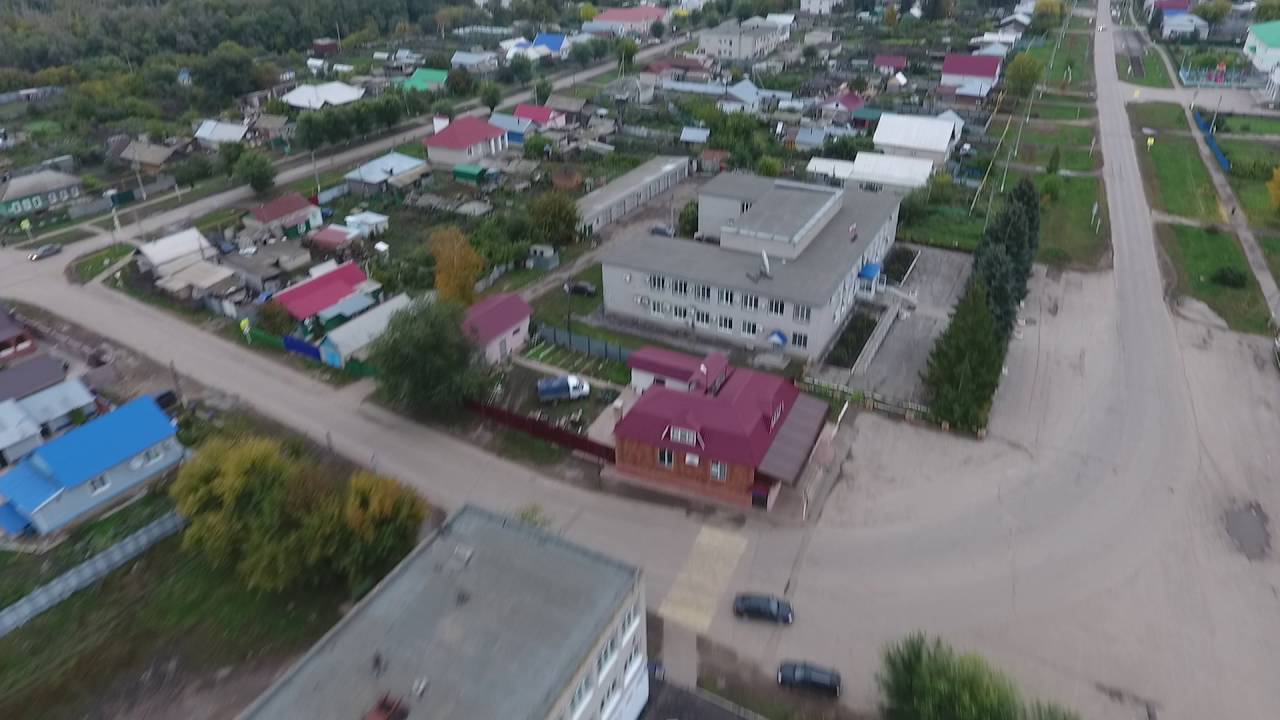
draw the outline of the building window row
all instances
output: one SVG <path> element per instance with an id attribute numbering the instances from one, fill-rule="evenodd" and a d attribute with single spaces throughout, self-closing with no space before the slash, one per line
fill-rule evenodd
<path id="1" fill-rule="evenodd" d="M 647 276 L 650 290 L 664 292 L 669 289 L 672 294 L 681 297 L 691 296 L 696 302 L 711 303 L 714 294 L 716 303 L 720 305 L 739 305 L 746 311 L 759 312 L 763 304 L 770 315 L 785 316 L 787 305 L 785 301 L 771 298 L 763 301 L 761 296 L 753 293 L 741 292 L 726 288 L 714 288 L 708 284 L 696 283 L 655 274 Z M 810 323 L 812 315 L 812 306 L 796 304 L 793 308 L 793 319 L 800 323 Z"/>

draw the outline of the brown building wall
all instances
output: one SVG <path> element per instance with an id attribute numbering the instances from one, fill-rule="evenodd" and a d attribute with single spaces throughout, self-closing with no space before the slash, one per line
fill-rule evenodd
<path id="1" fill-rule="evenodd" d="M 654 481 L 655 485 L 669 485 L 682 490 L 695 493 L 721 501 L 746 506 L 751 506 L 751 490 L 755 482 L 755 468 L 744 465 L 730 464 L 725 481 L 711 480 L 710 467 L 714 459 L 698 453 L 700 462 L 696 467 L 685 464 L 685 451 L 675 451 L 674 466 L 668 469 L 658 463 L 658 448 L 632 439 L 618 438 L 616 446 L 616 465 L 620 470 L 645 479 Z"/>

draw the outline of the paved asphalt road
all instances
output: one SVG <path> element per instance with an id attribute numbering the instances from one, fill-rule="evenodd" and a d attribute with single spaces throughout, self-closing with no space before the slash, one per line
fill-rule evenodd
<path id="1" fill-rule="evenodd" d="M 1114 249 L 1113 271 L 1037 275 L 995 404 L 989 438 L 980 443 L 861 414 L 844 431 L 854 444 L 843 478 L 814 526 L 784 528 L 756 518 L 727 522 L 636 500 L 569 487 L 435 431 L 412 425 L 363 401 L 364 385 L 332 388 L 99 285 L 67 286 L 58 260 L 26 263 L 16 251 L 0 251 L 0 294 L 44 306 L 243 399 L 267 415 L 318 438 L 330 437 L 337 451 L 406 480 L 449 509 L 468 501 L 506 511 L 537 501 L 568 537 L 646 567 L 650 605 L 667 617 L 700 627 L 767 671 L 784 656 L 834 663 L 843 672 L 852 704 L 872 705 L 877 654 L 883 644 L 919 627 L 986 655 L 1011 672 L 1030 693 L 1077 707 L 1085 718 L 1266 720 L 1277 716 L 1280 693 L 1274 670 L 1280 657 L 1280 574 L 1272 560 L 1251 562 L 1236 552 L 1222 526 L 1222 514 L 1237 502 L 1256 501 L 1269 513 L 1280 512 L 1270 448 L 1280 433 L 1274 399 L 1280 390 L 1265 340 L 1224 332 L 1173 315 L 1166 304 L 1149 210 L 1123 105 L 1133 90 L 1117 81 L 1110 34 L 1101 33 L 1095 57 L 1102 150 Z M 797 610 L 797 623 L 786 629 L 735 622 L 726 609 L 730 592 L 747 588 L 789 593 Z M 99 238 L 74 246 L 80 252 L 105 242 Z"/>

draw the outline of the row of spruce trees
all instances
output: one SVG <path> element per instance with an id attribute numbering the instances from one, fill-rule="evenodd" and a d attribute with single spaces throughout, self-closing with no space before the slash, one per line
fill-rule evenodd
<path id="1" fill-rule="evenodd" d="M 1040 239 L 1040 195 L 1034 183 L 1025 177 L 1015 185 L 991 219 L 974 256 L 973 268 L 967 288 L 955 309 L 950 324 L 934 345 L 923 377 L 934 416 L 954 427 L 976 431 L 986 427 L 991 401 L 999 382 L 1008 341 L 1016 319 L 1019 306 L 1027 293 L 1027 285 Z"/>

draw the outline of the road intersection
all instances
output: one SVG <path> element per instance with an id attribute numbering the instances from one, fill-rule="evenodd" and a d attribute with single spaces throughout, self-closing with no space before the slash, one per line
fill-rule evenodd
<path id="1" fill-rule="evenodd" d="M 1280 708 L 1274 668 L 1280 655 L 1280 574 L 1272 560 L 1251 562 L 1233 548 L 1221 518 L 1237 502 L 1257 502 L 1269 512 L 1280 512 L 1271 448 L 1280 433 L 1280 383 L 1267 355 L 1267 340 L 1220 331 L 1170 314 L 1150 215 L 1124 105 L 1132 89 L 1117 80 L 1111 35 L 1099 33 L 1095 54 L 1101 144 L 1114 250 L 1113 270 L 1086 274 L 1037 272 L 995 405 L 990 436 L 980 442 L 861 414 L 843 431 L 854 449 L 820 518 L 807 527 L 784 527 L 756 519 L 705 515 L 569 486 L 483 451 L 449 434 L 410 423 L 362 399 L 353 389 L 338 390 L 99 284 L 68 286 L 58 262 L 29 263 L 15 250 L 0 251 L 0 294 L 47 308 L 249 403 L 260 412 L 406 481 L 449 510 L 469 501 L 505 512 L 536 502 L 567 537 L 645 567 L 651 607 L 697 627 L 765 670 L 782 657 L 802 657 L 835 664 L 844 674 L 852 704 L 874 704 L 874 676 L 881 646 L 916 628 L 936 632 L 961 647 L 983 653 L 1013 674 L 1029 693 L 1077 707 L 1085 718 L 1268 719 Z M 782 630 L 733 622 L 726 599 L 739 588 L 788 593 L 796 608 L 797 624 Z M 99 238 L 76 247 L 86 251 L 107 241 Z M 1109 16 L 1109 0 L 1099 0 L 1099 16 Z"/>

